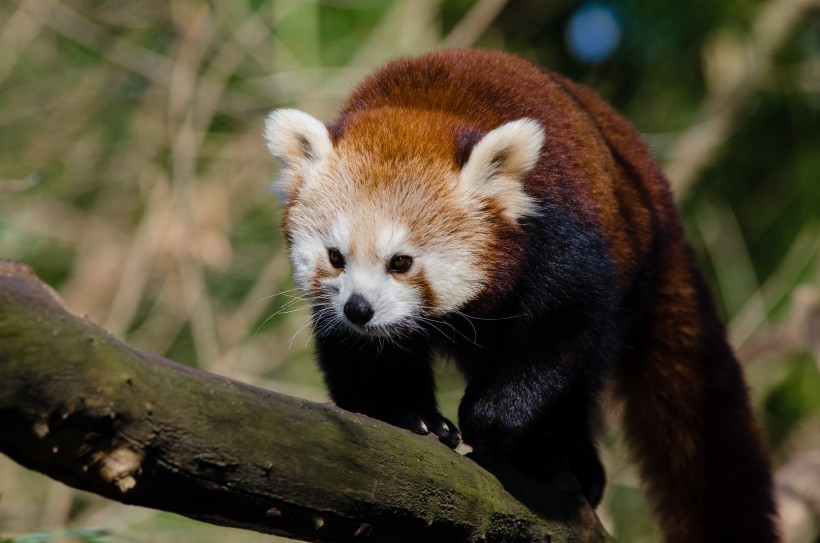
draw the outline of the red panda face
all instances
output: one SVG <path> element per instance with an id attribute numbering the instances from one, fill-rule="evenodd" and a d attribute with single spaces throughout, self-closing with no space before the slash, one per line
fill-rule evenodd
<path id="1" fill-rule="evenodd" d="M 455 138 L 452 126 L 430 115 L 391 112 L 359 119 L 345 126 L 343 135 L 333 143 L 323 123 L 297 110 L 277 110 L 270 115 L 266 129 L 268 145 L 285 169 L 273 189 L 287 205 L 284 226 L 296 283 L 310 299 L 316 311 L 318 334 L 326 327 L 344 326 L 368 336 L 392 336 L 420 328 L 424 322 L 458 310 L 479 295 L 494 278 L 494 267 L 498 262 L 498 224 L 514 225 L 519 218 L 533 211 L 535 205 L 522 189 L 522 179 L 536 161 L 544 137 L 536 122 L 523 119 L 503 125 L 481 137 L 461 169 L 454 159 Z"/>

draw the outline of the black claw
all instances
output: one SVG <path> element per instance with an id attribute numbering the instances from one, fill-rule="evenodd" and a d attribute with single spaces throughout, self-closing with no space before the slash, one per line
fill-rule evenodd
<path id="1" fill-rule="evenodd" d="M 461 443 L 461 435 L 456 431 L 452 431 L 454 432 L 450 432 L 445 436 L 439 436 L 440 441 L 449 447 L 449 448 L 454 449 Z"/>
<path id="2" fill-rule="evenodd" d="M 442 443 L 453 449 L 457 447 L 461 441 L 461 437 L 459 431 L 453 423 L 437 414 L 439 421 L 434 432 Z"/>
<path id="3" fill-rule="evenodd" d="M 420 435 L 429 435 L 430 431 L 429 427 L 425 420 L 421 419 L 416 420 L 411 428 L 412 431 Z"/>
<path id="4" fill-rule="evenodd" d="M 438 413 L 427 413 L 423 414 L 406 412 L 401 412 L 395 418 L 393 422 L 396 426 L 406 428 L 420 435 L 427 435 L 432 433 L 438 437 L 441 442 L 454 449 L 458 446 L 461 441 L 461 436 L 456 426 Z"/>

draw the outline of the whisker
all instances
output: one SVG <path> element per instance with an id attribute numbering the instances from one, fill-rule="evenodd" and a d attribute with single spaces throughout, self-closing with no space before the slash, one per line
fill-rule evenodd
<path id="1" fill-rule="evenodd" d="M 464 318 L 466 318 L 465 319 L 472 329 L 474 334 L 474 343 L 477 343 L 477 338 L 478 334 L 475 326 L 469 317 L 468 317 L 464 314 L 456 310 L 455 314 Z"/>
<path id="2" fill-rule="evenodd" d="M 525 315 L 521 314 L 509 316 L 488 318 L 486 317 L 482 317 L 472 316 L 457 310 L 452 313 L 462 317 L 469 321 L 469 320 L 490 321 L 496 321 L 511 320 L 519 318 Z"/>
<path id="3" fill-rule="evenodd" d="M 254 331 L 254 335 L 258 333 L 262 328 L 266 324 L 272 319 L 279 315 L 292 313 L 297 312 L 303 310 L 306 306 L 301 306 L 293 308 L 291 306 L 298 302 L 306 300 L 303 298 L 295 299 L 282 305 L 279 309 L 267 317 Z"/>
<path id="4" fill-rule="evenodd" d="M 290 289 L 283 291 L 278 292 L 261 298 L 255 302 L 253 303 L 260 303 L 264 301 L 269 300 L 281 295 L 286 295 L 292 292 L 297 291 L 299 290 L 298 286 L 297 288 Z"/>
<path id="5" fill-rule="evenodd" d="M 467 336 L 451 323 L 437 319 L 426 318 L 423 320 L 438 330 L 454 344 L 456 341 L 455 334 L 456 334 L 468 342 L 478 347 L 482 346 L 478 343 L 477 332 L 474 326 L 472 326 L 474 334 L 474 338 L 472 339 Z M 453 337 L 446 334 L 436 326 L 435 327 L 434 323 L 445 325 L 449 327 L 454 333 Z"/>
<path id="6" fill-rule="evenodd" d="M 317 321 L 315 319 L 311 319 L 312 325 L 310 331 L 307 336 L 304 346 L 306 349 L 308 345 L 311 337 L 313 336 L 316 330 L 317 325 Z"/>
<path id="7" fill-rule="evenodd" d="M 253 334 L 254 335 L 256 335 L 262 328 L 262 327 L 279 314 L 279 312 L 277 311 L 269 316 L 261 323 L 259 325 L 255 330 Z"/>
<path id="8" fill-rule="evenodd" d="M 293 342 L 298 335 L 308 326 L 313 322 L 311 318 L 305 318 L 306 322 L 293 334 L 288 342 L 288 350 L 292 347 Z M 310 333 L 308 339 L 308 341 L 310 337 Z"/>

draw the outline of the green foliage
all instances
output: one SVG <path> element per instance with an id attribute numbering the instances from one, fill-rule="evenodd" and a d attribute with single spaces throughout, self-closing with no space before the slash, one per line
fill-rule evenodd
<path id="1" fill-rule="evenodd" d="M 787 370 L 786 376 L 773 389 L 766 402 L 766 409 L 768 436 L 771 444 L 776 447 L 783 442 L 800 422 L 815 414 L 820 407 L 820 377 L 815 366 L 811 360 L 806 357 L 799 357 Z"/>

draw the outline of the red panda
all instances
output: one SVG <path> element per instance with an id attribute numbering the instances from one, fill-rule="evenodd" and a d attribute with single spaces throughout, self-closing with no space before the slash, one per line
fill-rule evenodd
<path id="1" fill-rule="evenodd" d="M 498 52 L 453 49 L 389 63 L 364 80 L 352 93 L 334 124 L 326 125 L 304 112 L 288 109 L 272 111 L 264 128 L 268 147 L 284 168 L 273 189 L 285 203 L 283 227 L 296 282 L 312 305 L 318 361 L 333 400 L 340 406 L 423 434 L 432 433 L 452 448 L 463 439 L 474 451 L 505 455 L 521 472 L 544 478 L 565 469 L 575 474 L 584 497 L 594 506 L 600 501 L 606 479 L 591 434 L 591 423 L 604 381 L 611 376 L 623 413 L 626 439 L 638 462 L 666 542 L 770 542 L 778 540 L 768 455 L 749 403 L 742 372 L 726 340 L 723 325 L 679 223 L 667 183 L 644 143 L 630 125 L 591 91 L 518 57 Z M 452 357 L 468 381 L 458 414 L 460 430 L 438 411 L 430 359 L 439 353 Z"/>

